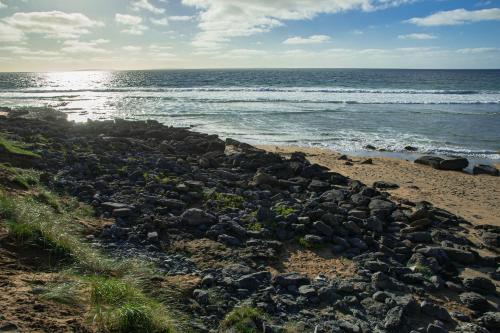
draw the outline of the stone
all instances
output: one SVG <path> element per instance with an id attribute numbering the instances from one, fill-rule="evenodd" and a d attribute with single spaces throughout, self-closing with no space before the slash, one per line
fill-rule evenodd
<path id="1" fill-rule="evenodd" d="M 446 252 L 447 256 L 452 260 L 462 264 L 468 265 L 473 263 L 477 260 L 474 254 L 470 252 L 464 250 L 448 247 L 443 247 L 442 249 Z"/>
<path id="2" fill-rule="evenodd" d="M 494 294 L 496 290 L 495 284 L 489 279 L 484 277 L 465 277 L 462 282 L 465 287 L 468 291 L 471 291 L 479 293 L 483 295 Z"/>
<path id="3" fill-rule="evenodd" d="M 384 320 L 383 325 L 386 330 L 390 332 L 401 332 L 400 328 L 403 324 L 404 321 L 403 310 L 401 307 L 397 306 L 389 310 Z"/>
<path id="4" fill-rule="evenodd" d="M 373 183 L 373 187 L 386 190 L 389 189 L 396 189 L 400 186 L 394 183 L 383 181 L 377 181 Z"/>
<path id="5" fill-rule="evenodd" d="M 447 333 L 449 332 L 442 327 L 434 324 L 429 324 L 427 327 L 426 332 L 429 333 Z"/>
<path id="6" fill-rule="evenodd" d="M 319 192 L 327 190 L 332 187 L 331 186 L 329 183 L 322 181 L 314 179 L 315 180 L 312 180 L 308 187 L 308 189 L 315 192 Z"/>
<path id="7" fill-rule="evenodd" d="M 148 241 L 157 241 L 159 236 L 158 233 L 159 232 L 154 231 L 153 232 L 149 232 L 147 233 L 147 237 Z"/>
<path id="8" fill-rule="evenodd" d="M 459 297 L 462 303 L 467 307 L 472 310 L 480 312 L 486 312 L 489 308 L 489 304 L 486 298 L 485 298 L 479 294 L 474 292 L 467 292 L 460 294 Z"/>
<path id="9" fill-rule="evenodd" d="M 405 237 L 415 243 L 432 243 L 432 238 L 430 233 L 422 231 L 423 232 L 416 232 L 408 233 Z"/>
<path id="10" fill-rule="evenodd" d="M 460 171 L 464 169 L 468 166 L 469 163 L 467 159 L 462 157 L 445 157 L 439 164 L 439 169 L 441 170 L 445 170 Z"/>
<path id="11" fill-rule="evenodd" d="M 297 286 L 307 285 L 310 283 L 308 278 L 304 276 L 297 273 L 286 273 L 278 275 L 273 278 L 273 283 L 284 287 L 287 287 L 292 285 Z"/>
<path id="12" fill-rule="evenodd" d="M 430 316 L 438 319 L 444 321 L 449 322 L 453 321 L 448 311 L 444 308 L 428 301 L 423 301 L 420 306 L 422 313 L 424 313 Z"/>
<path id="13" fill-rule="evenodd" d="M 404 150 L 413 152 L 418 151 L 418 148 L 413 146 L 406 146 L 405 145 Z"/>
<path id="14" fill-rule="evenodd" d="M 368 158 L 363 160 L 360 162 L 360 164 L 365 165 L 371 165 L 373 164 L 373 160 L 372 158 Z"/>
<path id="15" fill-rule="evenodd" d="M 355 222 L 351 220 L 347 220 L 343 225 L 345 228 L 354 234 L 358 235 L 362 233 L 361 229 L 360 228 Z"/>
<path id="16" fill-rule="evenodd" d="M 212 224 L 214 221 L 214 217 L 211 215 L 200 209 L 196 208 L 191 208 L 187 210 L 181 215 L 181 221 L 191 226 L 196 226 L 208 224 Z"/>
<path id="17" fill-rule="evenodd" d="M 372 298 L 378 302 L 384 303 L 386 299 L 391 298 L 390 294 L 386 292 L 382 291 L 378 291 L 373 294 Z"/>
<path id="18" fill-rule="evenodd" d="M 415 159 L 414 163 L 431 166 L 432 167 L 436 169 L 439 169 L 439 165 L 440 163 L 443 159 L 439 157 L 435 156 L 424 155 L 416 159 Z"/>
<path id="19" fill-rule="evenodd" d="M 333 233 L 334 232 L 332 228 L 325 223 L 321 221 L 317 221 L 313 223 L 313 225 L 319 232 L 328 237 L 330 237 Z"/>
<path id="20" fill-rule="evenodd" d="M 478 318 L 477 322 L 492 332 L 493 332 L 500 329 L 500 312 L 486 312 L 479 318 Z"/>
<path id="21" fill-rule="evenodd" d="M 132 215 L 132 210 L 129 208 L 117 208 L 112 211 L 112 216 L 115 217 L 128 217 Z"/>
<path id="22" fill-rule="evenodd" d="M 222 234 L 218 236 L 217 241 L 224 244 L 231 246 L 238 246 L 242 244 L 242 241 L 236 237 L 225 234 Z"/>
<path id="23" fill-rule="evenodd" d="M 317 293 L 313 286 L 309 285 L 301 285 L 298 290 L 299 294 L 307 298 L 311 298 L 316 296 L 317 294 Z"/>
<path id="24" fill-rule="evenodd" d="M 474 166 L 472 172 L 474 175 L 485 174 L 485 175 L 498 176 L 500 175 L 500 171 L 495 167 L 496 166 L 490 165 L 479 164 Z"/>
<path id="25" fill-rule="evenodd" d="M 323 237 L 318 236 L 309 234 L 304 236 L 304 241 L 312 245 L 318 245 L 322 244 L 324 240 Z"/>

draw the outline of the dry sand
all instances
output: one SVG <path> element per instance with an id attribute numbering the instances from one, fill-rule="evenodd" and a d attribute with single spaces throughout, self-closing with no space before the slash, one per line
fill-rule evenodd
<path id="1" fill-rule="evenodd" d="M 340 154 L 330 150 L 318 148 L 309 148 L 290 146 L 259 146 L 259 148 L 278 153 L 286 156 L 296 151 L 305 152 L 311 162 L 323 165 L 334 171 L 354 179 L 360 180 L 366 184 L 372 185 L 374 181 L 385 181 L 398 184 L 401 188 L 387 191 L 394 197 L 418 201 L 426 200 L 441 208 L 445 209 L 466 219 L 475 224 L 487 224 L 500 225 L 500 178 L 487 175 L 472 175 L 461 172 L 436 170 L 430 167 L 395 158 L 379 157 L 372 158 L 374 164 L 360 164 L 366 157 L 349 157 L 354 165 L 346 165 L 346 161 L 338 159 Z"/>

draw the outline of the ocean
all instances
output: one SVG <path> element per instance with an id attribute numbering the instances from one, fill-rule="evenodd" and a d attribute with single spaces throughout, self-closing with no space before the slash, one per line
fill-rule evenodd
<path id="1" fill-rule="evenodd" d="M 192 126 L 193 130 L 216 134 L 254 144 L 317 146 L 355 154 L 363 153 L 367 144 L 396 153 L 404 152 L 404 146 L 416 146 L 420 153 L 453 154 L 479 159 L 500 160 L 500 70 L 401 70 L 369 69 L 254 69 L 248 70 L 175 70 L 153 71 L 93 71 L 38 73 L 0 73 L 0 106 L 15 107 L 50 107 L 66 112 L 70 120 L 80 121 L 117 118 L 142 120 L 155 119 L 163 123 L 176 126 Z"/>

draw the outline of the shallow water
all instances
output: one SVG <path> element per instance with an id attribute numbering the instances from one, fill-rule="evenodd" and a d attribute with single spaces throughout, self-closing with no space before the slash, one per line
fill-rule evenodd
<path id="1" fill-rule="evenodd" d="M 194 126 L 196 130 L 233 138 L 256 144 L 286 144 L 325 147 L 348 153 L 362 153 L 366 144 L 401 153 L 406 145 L 418 147 L 420 153 L 457 154 L 480 160 L 500 160 L 500 70 L 385 70 L 333 69 L 328 70 L 199 70 L 40 73 L 0 73 L 0 106 L 48 106 L 67 112 L 72 120 L 125 118 L 130 119 L 156 119 L 163 123 L 179 126 Z"/>

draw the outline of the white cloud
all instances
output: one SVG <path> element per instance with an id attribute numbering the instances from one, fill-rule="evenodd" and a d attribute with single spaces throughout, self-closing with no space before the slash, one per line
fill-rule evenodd
<path id="1" fill-rule="evenodd" d="M 153 24 L 161 26 L 168 26 L 169 24 L 169 23 L 167 19 L 168 18 L 164 18 L 158 19 L 150 18 L 150 20 Z"/>
<path id="2" fill-rule="evenodd" d="M 68 39 L 77 38 L 82 35 L 90 33 L 90 29 L 104 26 L 104 23 L 93 20 L 80 13 L 67 13 L 59 11 L 52 11 L 48 12 L 19 12 L 2 20 L 11 27 L 26 33 L 44 34 L 47 38 L 62 39 Z"/>
<path id="3" fill-rule="evenodd" d="M 352 30 L 351 33 L 355 35 L 363 35 L 364 33 L 364 31 L 359 29 L 354 29 L 356 30 Z"/>
<path id="4" fill-rule="evenodd" d="M 449 11 L 443 11 L 432 14 L 426 17 L 416 18 L 412 18 L 404 22 L 406 22 L 421 26 L 436 26 L 459 25 L 472 22 L 488 21 L 495 20 L 500 20 L 500 8 L 495 8 L 469 11 L 463 8 Z"/>
<path id="5" fill-rule="evenodd" d="M 122 32 L 134 35 L 142 35 L 144 31 L 148 29 L 148 27 L 144 26 L 142 23 L 142 18 L 138 16 L 135 16 L 123 14 L 116 14 L 115 17 L 115 21 L 119 24 L 124 26 L 125 28 L 120 32 Z"/>
<path id="6" fill-rule="evenodd" d="M 22 31 L 0 21 L 0 42 L 18 42 L 23 40 L 24 38 L 24 34 Z"/>
<path id="7" fill-rule="evenodd" d="M 16 55 L 31 56 L 50 57 L 59 55 L 59 52 L 40 50 L 32 50 L 28 48 L 24 47 L 14 46 L 4 46 L 0 48 L 1 51 L 6 51 Z"/>
<path id="8" fill-rule="evenodd" d="M 277 1 L 261 0 L 252 0 L 251 2 L 243 0 L 182 0 L 182 4 L 199 9 L 199 27 L 201 32 L 197 34 L 193 41 L 193 45 L 200 47 L 218 47 L 220 43 L 228 42 L 231 38 L 248 36 L 269 31 L 274 28 L 283 25 L 284 20 L 300 20 L 311 19 L 322 13 L 336 13 L 351 10 L 361 10 L 368 11 L 395 6 L 405 3 L 413 2 L 413 0 L 281 0 Z"/>
<path id="9" fill-rule="evenodd" d="M 128 45 L 130 46 L 126 46 L 122 47 L 122 49 L 128 52 L 138 52 L 142 50 L 142 47 L 138 46 L 136 46 Z"/>
<path id="10" fill-rule="evenodd" d="M 131 6 L 132 10 L 136 11 L 145 10 L 150 12 L 154 14 L 161 14 L 165 13 L 165 9 L 156 7 L 153 5 L 147 0 L 137 0 L 132 2 Z"/>
<path id="11" fill-rule="evenodd" d="M 99 40 L 95 40 L 88 42 L 84 42 L 77 40 L 66 40 L 63 44 L 63 48 L 60 50 L 65 53 L 76 54 L 81 54 L 83 53 L 87 54 L 91 53 L 92 54 L 100 54 L 109 53 L 109 51 L 100 47 L 100 45 L 104 44 L 109 43 L 109 40 L 101 39 L 97 39 Z"/>
<path id="12" fill-rule="evenodd" d="M 413 33 L 411 34 L 403 35 L 399 35 L 398 38 L 401 39 L 405 40 L 409 39 L 414 40 L 426 40 L 437 39 L 437 36 L 431 34 L 419 33 Z"/>
<path id="13" fill-rule="evenodd" d="M 496 52 L 500 52 L 500 48 L 483 47 L 481 48 L 465 48 L 456 50 L 457 53 L 464 54 L 480 54 Z"/>
<path id="14" fill-rule="evenodd" d="M 283 40 L 283 44 L 295 45 L 306 44 L 319 44 L 328 42 L 332 39 L 329 36 L 325 35 L 313 35 L 309 37 L 293 37 L 289 38 L 284 41 Z"/>
<path id="15" fill-rule="evenodd" d="M 169 19 L 173 21 L 188 21 L 194 19 L 194 16 L 169 16 Z"/>
<path id="16" fill-rule="evenodd" d="M 2 4 L 2 1 L 0 1 L 0 9 L 8 7 L 7 6 L 7 4 L 6 6 L 3 2 Z"/>
<path id="17" fill-rule="evenodd" d="M 167 46 L 155 44 L 151 44 L 149 47 L 150 50 L 154 52 L 163 52 L 163 51 L 172 49 L 172 47 L 171 46 Z"/>
<path id="18" fill-rule="evenodd" d="M 263 50 L 249 49 L 233 49 L 226 52 L 221 53 L 217 55 L 217 58 L 247 58 L 263 56 L 268 54 L 268 52 Z"/>

